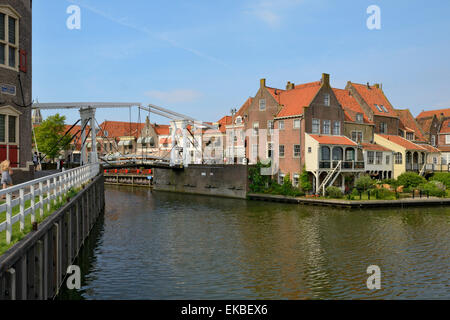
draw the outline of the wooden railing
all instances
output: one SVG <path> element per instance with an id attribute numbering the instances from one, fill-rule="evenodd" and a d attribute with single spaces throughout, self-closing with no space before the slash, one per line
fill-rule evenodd
<path id="1" fill-rule="evenodd" d="M 49 211 L 52 199 L 56 205 L 57 201 L 62 201 L 62 197 L 72 188 L 77 188 L 89 181 L 99 173 L 100 168 L 99 164 L 90 164 L 84 166 L 47 176 L 5 189 L 0 191 L 0 199 L 5 198 L 6 202 L 0 205 L 0 217 L 6 212 L 6 221 L 0 223 L 0 232 L 6 231 L 6 241 L 9 245 L 12 237 L 13 225 L 20 222 L 20 232 L 24 231 L 25 225 L 25 217 L 31 214 L 31 223 L 36 222 L 36 213 L 38 209 L 41 217 L 43 217 L 45 204 Z M 19 212 L 13 216 L 13 208 L 18 207 Z M 27 200 L 31 200 L 28 208 L 25 208 Z"/>

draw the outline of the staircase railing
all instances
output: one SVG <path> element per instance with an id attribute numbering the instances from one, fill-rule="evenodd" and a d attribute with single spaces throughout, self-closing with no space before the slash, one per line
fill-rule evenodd
<path id="1" fill-rule="evenodd" d="M 327 184 L 333 177 L 334 176 L 334 178 L 331 183 L 335 183 L 334 182 L 336 179 L 341 170 L 342 162 L 342 160 L 340 160 L 337 164 L 327 175 L 317 190 L 320 191 L 322 188 L 322 192 L 324 196 L 325 194 L 325 188 Z M 333 175 L 337 172 L 336 176 L 335 176 Z"/>

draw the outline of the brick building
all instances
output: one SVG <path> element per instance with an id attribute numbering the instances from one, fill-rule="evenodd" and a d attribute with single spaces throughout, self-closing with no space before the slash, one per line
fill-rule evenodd
<path id="1" fill-rule="evenodd" d="M 0 161 L 10 159 L 12 167 L 18 168 L 16 177 L 29 173 L 32 157 L 31 151 L 32 135 L 31 113 L 32 91 L 32 0 L 0 0 Z M 17 183 L 20 179 L 15 179 L 15 183 Z"/>

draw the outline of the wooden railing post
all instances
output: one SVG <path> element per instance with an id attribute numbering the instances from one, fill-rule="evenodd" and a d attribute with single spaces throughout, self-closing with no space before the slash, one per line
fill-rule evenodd
<path id="1" fill-rule="evenodd" d="M 51 208 L 51 183 L 49 178 L 47 181 L 47 208 L 49 212 Z"/>
<path id="2" fill-rule="evenodd" d="M 23 188 L 19 190 L 19 197 L 20 205 L 19 203 L 20 209 L 19 217 L 20 221 L 20 231 L 24 231 L 25 225 L 24 206 L 25 208 L 24 194 L 24 190 Z"/>
<path id="3" fill-rule="evenodd" d="M 35 186 L 33 185 L 32 184 L 30 188 L 31 198 L 31 223 L 34 223 L 36 221 L 35 208 Z"/>
<path id="4" fill-rule="evenodd" d="M 39 191 L 40 213 L 40 217 L 42 218 L 44 214 L 44 207 L 43 190 L 43 182 L 39 182 Z"/>
<path id="5" fill-rule="evenodd" d="M 7 244 L 10 244 L 11 243 L 12 233 L 12 214 L 11 197 L 11 193 L 7 193 L 6 196 L 6 240 Z"/>

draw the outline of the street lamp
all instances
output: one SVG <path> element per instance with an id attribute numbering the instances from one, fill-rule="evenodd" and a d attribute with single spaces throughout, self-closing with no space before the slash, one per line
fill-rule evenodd
<path id="1" fill-rule="evenodd" d="M 236 108 L 232 108 L 230 111 L 232 116 L 232 137 L 231 141 L 232 145 L 232 159 L 234 165 L 235 143 L 235 121 L 234 116 L 236 115 L 237 111 L 237 109 Z"/>

